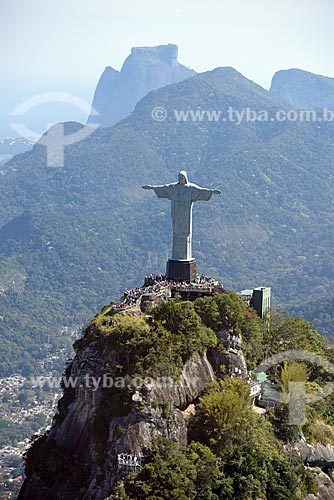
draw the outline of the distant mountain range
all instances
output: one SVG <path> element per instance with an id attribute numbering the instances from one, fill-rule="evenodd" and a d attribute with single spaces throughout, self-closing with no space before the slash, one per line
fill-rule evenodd
<path id="1" fill-rule="evenodd" d="M 152 47 L 133 47 L 131 53 L 125 61 L 120 72 L 109 66 L 104 71 L 96 87 L 93 102 L 93 111 L 87 123 L 98 123 L 103 127 L 111 126 L 127 116 L 134 110 L 136 103 L 151 91 L 196 75 L 194 71 L 180 64 L 177 59 L 178 53 L 178 47 L 173 44 Z M 270 91 L 277 101 L 294 109 L 314 109 L 323 108 L 334 109 L 334 79 L 298 69 L 290 69 L 276 72 L 272 80 Z"/>
<path id="2" fill-rule="evenodd" d="M 183 65 L 178 62 L 178 46 L 173 44 L 150 47 L 133 47 L 130 54 L 119 71 L 108 65 L 104 70 L 95 89 L 91 113 L 88 119 L 88 124 L 96 123 L 104 127 L 112 126 L 129 115 L 134 109 L 136 104 L 151 91 L 183 80 L 196 75 L 195 71 Z M 289 69 L 276 72 L 272 80 L 270 91 L 278 102 L 291 108 L 303 109 L 334 108 L 334 78 L 317 75 L 298 69 Z M 38 124 L 38 115 L 33 118 L 35 122 L 33 128 L 40 129 L 43 122 L 50 121 L 55 123 L 60 120 L 62 116 L 69 116 L 69 110 L 64 108 L 66 103 L 58 103 L 56 110 L 52 108 L 52 103 L 46 103 L 41 109 L 40 119 L 41 123 Z M 0 162 L 8 158 L 11 153 L 4 151 L 0 142 Z M 13 154 L 22 151 L 17 149 Z M 16 139 L 4 140 L 8 142 Z"/>
<path id="3" fill-rule="evenodd" d="M 40 347 L 50 333 L 53 346 L 57 347 L 57 333 L 62 327 L 83 324 L 102 304 L 118 299 L 124 288 L 141 284 L 144 274 L 164 271 L 171 240 L 170 206 L 167 201 L 157 199 L 141 189 L 141 185 L 176 181 L 179 169 L 188 170 L 190 180 L 209 187 L 222 188 L 222 196 L 207 204 L 200 204 L 194 210 L 194 252 L 200 271 L 215 277 L 227 288 L 242 289 L 260 285 L 272 286 L 275 304 L 289 307 L 303 304 L 311 298 L 330 297 L 334 275 L 334 176 L 333 171 L 334 123 L 251 121 L 211 120 L 205 115 L 200 119 L 178 120 L 173 110 L 225 110 L 231 107 L 240 111 L 248 107 L 258 111 L 266 109 L 271 117 L 281 108 L 290 109 L 274 93 L 265 90 L 231 68 L 218 68 L 151 91 L 137 103 L 132 114 L 112 127 L 100 128 L 84 140 L 65 148 L 65 167 L 47 167 L 45 146 L 36 144 L 31 151 L 14 156 L 2 169 L 0 180 L 0 271 L 1 305 L 0 332 L 2 337 L 0 375 L 34 370 L 36 359 L 42 355 Z M 161 121 L 152 120 L 152 110 L 157 107 L 165 108 L 167 117 Z M 65 126 L 66 133 L 77 131 L 82 125 L 68 122 Z"/>

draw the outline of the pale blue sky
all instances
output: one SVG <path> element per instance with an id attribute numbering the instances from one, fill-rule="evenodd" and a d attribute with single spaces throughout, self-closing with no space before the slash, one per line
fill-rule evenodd
<path id="1" fill-rule="evenodd" d="M 334 45 L 334 0 L 136 0 L 0 0 L 0 58 L 2 70 L 0 88 L 2 97 L 0 135 L 5 124 L 8 111 L 24 99 L 40 92 L 53 91 L 64 91 L 71 92 L 89 101 L 99 77 L 105 66 L 110 65 L 119 70 L 132 46 L 153 45 L 175 42 L 179 47 L 179 61 L 199 72 L 209 70 L 219 66 L 232 66 L 249 78 L 268 89 L 274 71 L 295 67 L 334 77 L 333 51 Z M 73 109 L 73 117 L 78 118 L 77 112 Z"/>

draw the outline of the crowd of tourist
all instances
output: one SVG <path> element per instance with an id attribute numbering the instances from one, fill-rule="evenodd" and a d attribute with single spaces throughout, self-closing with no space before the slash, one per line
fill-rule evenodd
<path id="1" fill-rule="evenodd" d="M 125 291 L 124 296 L 124 298 L 122 302 L 115 304 L 113 304 L 113 309 L 116 313 L 134 306 L 138 305 L 143 293 L 143 287 L 135 287 L 133 288 Z"/>
<path id="2" fill-rule="evenodd" d="M 153 284 L 159 283 L 163 283 L 167 281 L 167 276 L 164 272 L 163 274 L 159 274 L 155 275 L 156 274 L 150 274 L 146 276 L 145 277 L 144 286 L 155 285 Z"/>
<path id="3" fill-rule="evenodd" d="M 218 284 L 218 282 L 203 274 L 197 275 L 194 281 L 190 282 L 175 280 L 168 280 L 167 274 L 150 274 L 145 277 L 144 286 L 140 287 L 136 287 L 125 291 L 123 301 L 113 305 L 114 312 L 119 312 L 140 305 L 140 300 L 144 294 L 157 294 L 167 287 L 173 288 L 174 287 L 187 291 L 187 290 L 196 288 L 200 289 L 214 286 Z"/>
<path id="4" fill-rule="evenodd" d="M 182 281 L 178 280 L 168 280 L 167 275 L 165 274 L 159 274 L 157 275 L 151 274 L 145 277 L 145 285 L 152 285 L 159 284 L 162 286 L 174 286 L 178 287 L 183 286 L 188 287 L 195 287 L 212 286 L 217 284 L 217 281 L 209 277 L 204 274 L 197 275 L 195 279 L 191 282 Z"/>
<path id="5" fill-rule="evenodd" d="M 211 287 L 219 284 L 218 283 L 217 281 L 203 274 L 199 274 L 201 275 L 197 275 L 193 282 L 175 282 L 174 281 L 173 286 L 180 288 L 188 289 L 191 288 L 200 288 L 198 289 L 204 288 Z"/>

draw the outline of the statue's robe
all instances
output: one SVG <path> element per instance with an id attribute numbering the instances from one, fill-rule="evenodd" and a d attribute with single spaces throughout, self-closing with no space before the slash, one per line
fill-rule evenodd
<path id="1" fill-rule="evenodd" d="M 159 198 L 166 198 L 172 201 L 171 212 L 173 231 L 173 240 L 172 259 L 190 260 L 192 256 L 192 204 L 196 201 L 209 201 L 213 193 L 212 189 L 203 188 L 189 182 L 186 184 L 174 183 L 158 186 L 151 187 Z"/>

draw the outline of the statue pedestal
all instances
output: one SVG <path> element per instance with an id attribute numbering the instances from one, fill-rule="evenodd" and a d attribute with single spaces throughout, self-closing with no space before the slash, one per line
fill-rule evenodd
<path id="1" fill-rule="evenodd" d="M 169 280 L 184 281 L 190 282 L 194 280 L 196 276 L 196 259 L 185 260 L 169 259 L 167 263 L 167 269 L 166 273 Z"/>

